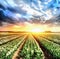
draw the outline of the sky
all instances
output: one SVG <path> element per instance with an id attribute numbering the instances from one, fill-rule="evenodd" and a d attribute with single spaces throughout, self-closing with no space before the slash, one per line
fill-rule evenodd
<path id="1" fill-rule="evenodd" d="M 13 24 L 16 25 L 18 25 L 22 23 L 22 24 L 26 24 L 24 23 L 27 22 L 34 24 L 33 23 L 37 24 L 35 23 L 42 25 L 49 25 L 47 26 L 52 27 L 50 26 L 58 28 L 60 27 L 60 0 L 0 0 L 0 26 L 1 28 L 5 26 L 7 26 L 7 27 Z"/>

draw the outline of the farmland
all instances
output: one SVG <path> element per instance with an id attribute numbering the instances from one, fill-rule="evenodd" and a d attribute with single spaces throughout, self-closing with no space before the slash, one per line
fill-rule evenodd
<path id="1" fill-rule="evenodd" d="M 8 34 L 10 33 L 6 34 L 0 34 L 0 59 L 60 59 L 60 33 L 32 33 L 24 32 L 26 33 L 23 32 L 21 33 L 12 33 Z"/>

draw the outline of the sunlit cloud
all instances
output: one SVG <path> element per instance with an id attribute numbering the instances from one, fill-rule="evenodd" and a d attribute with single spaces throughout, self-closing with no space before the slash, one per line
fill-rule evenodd
<path id="1" fill-rule="evenodd" d="M 60 21 L 59 23 L 60 18 L 59 20 L 60 10 L 60 0 L 0 0 L 0 22 L 3 26 L 9 24 L 14 24 L 15 26 L 16 23 L 20 23 L 31 22 L 33 25 L 35 19 L 37 24 L 39 24 L 37 23 L 44 25 L 45 24 L 49 25 L 49 24 L 53 25 L 57 25 L 58 24 L 59 26 Z M 25 23 L 28 24 L 29 26 L 29 23 Z"/>

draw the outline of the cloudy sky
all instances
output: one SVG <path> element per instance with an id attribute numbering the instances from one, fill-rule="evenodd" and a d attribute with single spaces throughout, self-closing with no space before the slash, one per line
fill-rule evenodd
<path id="1" fill-rule="evenodd" d="M 56 26 L 60 27 L 59 24 L 60 26 L 60 0 L 0 0 L 0 27 L 7 25 L 16 24 L 27 22 L 34 23 L 47 24 L 49 26 L 53 26 L 51 25 Z"/>

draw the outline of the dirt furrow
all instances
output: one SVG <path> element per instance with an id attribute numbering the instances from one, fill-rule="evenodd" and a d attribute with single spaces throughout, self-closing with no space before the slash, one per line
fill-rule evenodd
<path id="1" fill-rule="evenodd" d="M 45 59 L 45 55 L 39 44 L 33 35 L 31 35 L 36 43 L 40 48 L 42 51 L 44 55 L 43 59 Z"/>
<path id="2" fill-rule="evenodd" d="M 1 44 L 0 45 L 3 45 L 16 39 L 19 39 L 17 38 L 24 36 L 22 35 L 20 36 L 19 36 L 10 40 L 6 42 L 4 42 Z"/>
<path id="3" fill-rule="evenodd" d="M 35 39 L 44 53 L 45 57 L 45 59 L 55 59 L 53 57 L 45 47 L 43 46 L 35 35 L 32 35 Z"/>
<path id="4" fill-rule="evenodd" d="M 46 37 L 42 36 L 39 36 L 46 39 L 47 40 L 60 45 L 60 42 L 57 42 Z"/>
<path id="5" fill-rule="evenodd" d="M 12 58 L 13 59 L 20 59 L 19 54 L 25 43 L 28 36 L 27 36 L 25 37 L 24 38 L 24 39 L 20 46 L 14 54 Z"/>

